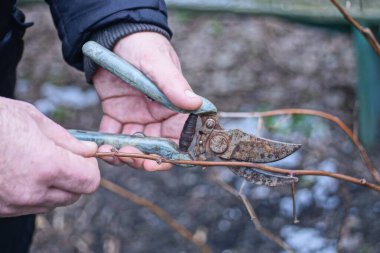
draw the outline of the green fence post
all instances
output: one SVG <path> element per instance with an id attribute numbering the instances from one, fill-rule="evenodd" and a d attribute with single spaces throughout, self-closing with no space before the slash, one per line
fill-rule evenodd
<path id="1" fill-rule="evenodd" d="M 378 135 L 380 123 L 380 57 L 376 55 L 376 54 L 372 48 L 360 32 L 354 29 L 353 34 L 356 50 L 357 74 L 357 94 L 359 105 L 359 137 L 361 141 L 366 148 L 371 148 L 379 136 Z M 378 27 L 372 27 L 374 32 L 378 32 Z"/>

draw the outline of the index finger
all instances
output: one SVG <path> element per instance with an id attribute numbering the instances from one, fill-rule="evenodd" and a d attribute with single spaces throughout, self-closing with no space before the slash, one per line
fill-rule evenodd
<path id="1" fill-rule="evenodd" d="M 172 166 L 171 164 L 167 163 L 160 163 L 156 161 L 152 160 L 144 159 L 140 158 L 120 157 L 119 156 L 120 161 L 121 161 L 136 169 L 143 169 L 147 171 L 156 171 L 169 170 Z M 144 154 L 141 151 L 134 147 L 130 146 L 125 146 L 118 151 L 121 153 Z"/>

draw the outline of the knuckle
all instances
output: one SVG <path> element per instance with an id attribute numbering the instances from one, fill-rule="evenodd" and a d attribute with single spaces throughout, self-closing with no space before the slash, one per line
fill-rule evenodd
<path id="1" fill-rule="evenodd" d="M 53 181 L 54 179 L 58 177 L 59 173 L 59 169 L 55 167 L 48 167 L 44 168 L 41 168 L 37 173 L 38 180 L 41 182 L 47 183 Z"/>
<path id="2" fill-rule="evenodd" d="M 97 189 L 99 187 L 101 178 L 99 170 L 95 170 L 91 173 L 88 173 L 83 179 L 82 177 L 83 185 L 85 185 L 85 186 L 83 190 L 83 193 L 87 194 L 91 194 L 95 192 Z"/>

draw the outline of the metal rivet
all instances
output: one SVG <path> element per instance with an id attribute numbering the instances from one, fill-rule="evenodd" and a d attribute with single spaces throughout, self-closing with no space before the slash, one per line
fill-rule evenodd
<path id="1" fill-rule="evenodd" d="M 145 137 L 145 134 L 142 132 L 135 132 L 133 135 L 133 136 L 138 137 Z"/>

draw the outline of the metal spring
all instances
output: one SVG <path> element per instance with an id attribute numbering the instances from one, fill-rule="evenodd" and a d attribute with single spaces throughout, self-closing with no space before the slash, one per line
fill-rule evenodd
<path id="1" fill-rule="evenodd" d="M 193 138 L 195 134 L 196 129 L 197 121 L 198 116 L 194 114 L 190 114 L 185 123 L 182 131 L 181 134 L 179 142 L 179 150 L 182 152 L 187 152 L 192 142 Z"/>

